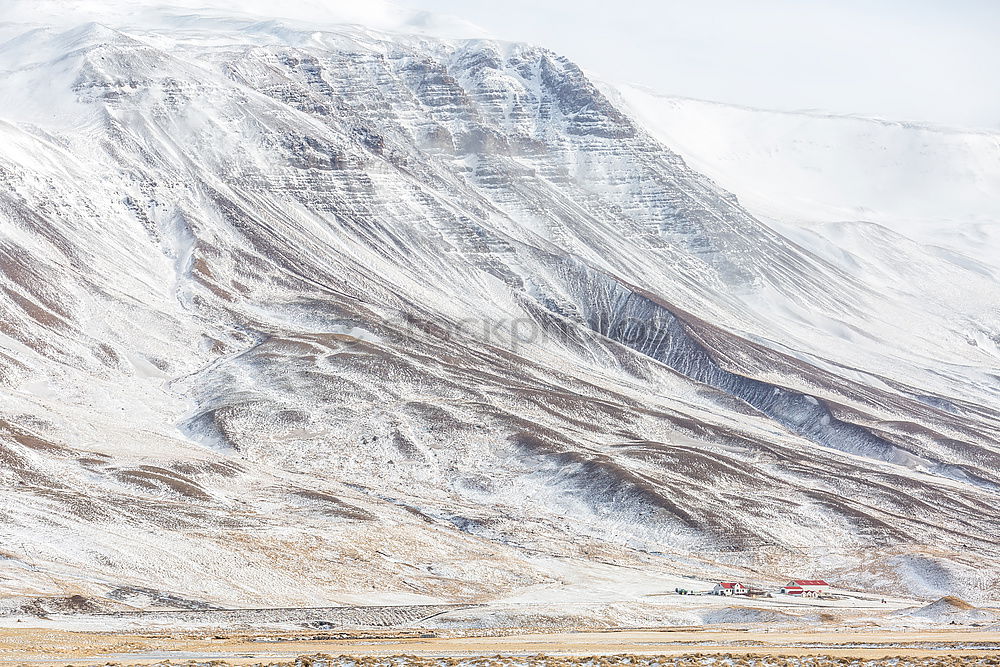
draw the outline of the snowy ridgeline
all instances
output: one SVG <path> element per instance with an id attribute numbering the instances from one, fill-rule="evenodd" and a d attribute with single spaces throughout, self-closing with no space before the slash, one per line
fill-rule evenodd
<path id="1" fill-rule="evenodd" d="M 576 65 L 541 48 L 255 19 L 185 9 L 130 12 L 113 25 L 22 16 L 0 30 L 0 293 L 0 595 L 86 597 L 108 609 L 464 603 L 527 596 L 533 600 L 637 598 L 716 578 L 781 582 L 791 576 L 824 576 L 842 588 L 933 597 L 955 592 L 975 601 L 990 600 L 998 577 L 1000 430 L 996 268 L 958 245 L 931 248 L 881 226 L 852 224 L 814 236 L 748 200 L 752 211 L 783 223 L 769 227 L 698 170 L 697 152 L 593 84 Z M 780 191 L 761 198 L 790 202 Z"/>

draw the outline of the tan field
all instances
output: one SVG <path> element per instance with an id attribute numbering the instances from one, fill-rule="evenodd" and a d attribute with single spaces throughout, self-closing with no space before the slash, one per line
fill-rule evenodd
<path id="1" fill-rule="evenodd" d="M 601 631 L 508 634 L 501 636 L 468 636 L 422 637 L 413 633 L 350 633 L 321 635 L 314 633 L 166 633 L 120 634 L 37 629 L 0 629 L 0 665 L 60 665 L 137 664 L 196 661 L 238 665 L 291 663 L 299 656 L 354 656 L 367 665 L 377 662 L 371 659 L 410 655 L 411 664 L 456 664 L 454 660 L 487 656 L 521 656 L 491 663 L 536 662 L 526 656 L 564 656 L 568 664 L 586 656 L 671 656 L 669 662 L 697 663 L 711 655 L 770 656 L 769 664 L 777 664 L 776 657 L 829 656 L 845 663 L 844 658 L 876 660 L 899 656 L 925 664 L 971 664 L 1000 665 L 1000 632 L 949 630 L 921 632 L 777 632 L 718 630 L 708 629 Z M 452 658 L 441 663 L 437 658 Z"/>

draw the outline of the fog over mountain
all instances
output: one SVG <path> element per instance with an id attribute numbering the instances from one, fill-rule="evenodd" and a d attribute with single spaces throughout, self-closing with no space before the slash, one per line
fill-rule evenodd
<path id="1" fill-rule="evenodd" d="M 632 87 L 595 82 L 573 62 L 542 47 L 484 39 L 454 40 L 449 22 L 418 14 L 327 17 L 323 23 L 255 17 L 190 6 L 131 9 L 87 21 L 88 3 L 49 3 L 33 13 L 15 4 L 0 30 L 0 596 L 75 596 L 132 606 L 260 606 L 472 602 L 587 595 L 626 579 L 625 598 L 685 577 L 782 583 L 792 576 L 822 577 L 844 588 L 988 601 L 1000 582 L 1000 262 L 997 253 L 999 135 L 814 114 L 782 114 L 657 96 Z"/>

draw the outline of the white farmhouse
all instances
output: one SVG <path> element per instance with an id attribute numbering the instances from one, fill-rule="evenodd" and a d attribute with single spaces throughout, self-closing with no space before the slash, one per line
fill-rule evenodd
<path id="1" fill-rule="evenodd" d="M 729 596 L 738 595 L 748 595 L 748 589 L 744 584 L 737 582 L 719 582 L 715 587 L 712 592 L 713 595 L 725 595 Z"/>

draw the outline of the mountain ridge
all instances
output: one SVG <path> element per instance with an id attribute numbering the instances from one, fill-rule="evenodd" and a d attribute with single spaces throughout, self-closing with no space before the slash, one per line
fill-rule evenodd
<path id="1" fill-rule="evenodd" d="M 599 557 L 658 576 L 745 574 L 780 580 L 788 570 L 808 570 L 865 586 L 887 582 L 921 596 L 954 589 L 975 600 L 982 578 L 1000 572 L 994 551 L 1000 517 L 987 506 L 1000 482 L 996 389 L 975 366 L 986 353 L 953 345 L 944 315 L 909 301 L 894 305 L 871 283 L 763 223 L 621 111 L 569 60 L 527 45 L 403 39 L 350 28 L 308 36 L 276 23 L 260 28 L 289 42 L 259 45 L 251 33 L 210 28 L 169 49 L 99 31 L 67 61 L 62 32 L 31 35 L 61 63 L 52 84 L 72 83 L 50 100 L 52 111 L 88 124 L 50 125 L 46 143 L 29 140 L 30 125 L 8 124 L 32 148 L 0 155 L 2 308 L 4 544 L 0 584 L 9 592 L 106 594 L 127 585 L 150 588 L 217 605 L 249 600 L 274 606 L 366 601 L 485 601 L 535 586 L 558 586 L 559 577 L 533 558 L 565 558 L 585 569 Z M 917 311 L 933 327 L 883 336 Z M 11 104 L 25 96 L 7 84 Z M 815 364 L 821 354 L 842 365 Z"/>

